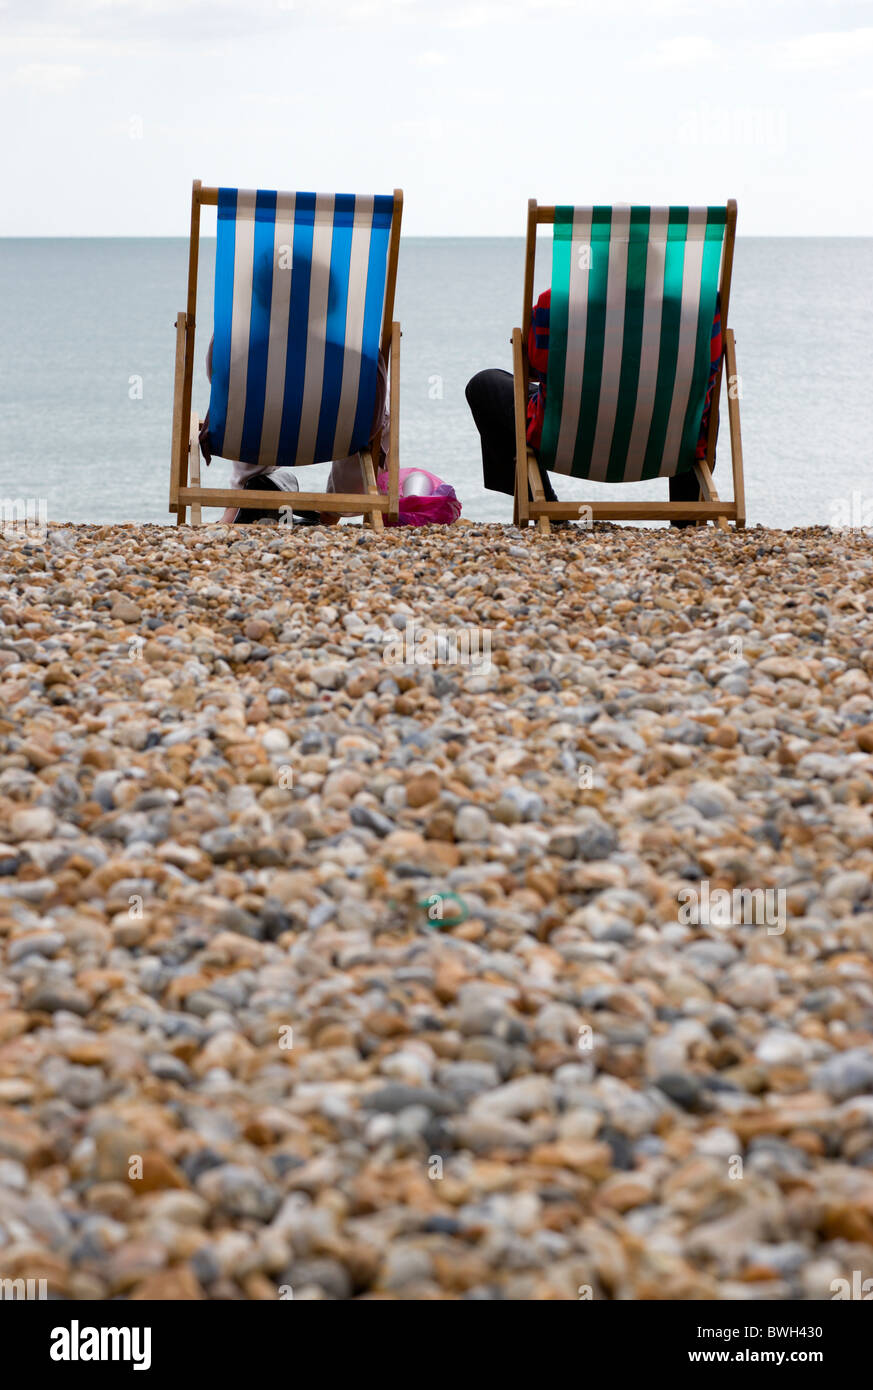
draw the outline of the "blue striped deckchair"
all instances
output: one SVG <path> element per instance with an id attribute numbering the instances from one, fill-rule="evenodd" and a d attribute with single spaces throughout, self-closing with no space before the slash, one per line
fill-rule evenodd
<path id="1" fill-rule="evenodd" d="M 170 507 L 182 525 L 189 505 L 196 523 L 203 505 L 280 509 L 288 505 L 343 514 L 367 514 L 375 530 L 383 527 L 383 512 L 397 518 L 399 489 L 398 414 L 399 324 L 392 322 L 403 192 L 387 196 L 330 195 L 209 188 L 193 185 L 187 310 L 178 316 Z M 199 486 L 199 420 L 191 410 L 200 212 L 202 205 L 217 205 L 213 351 L 208 433 L 212 454 L 265 468 L 325 462 L 359 454 L 366 494 L 284 492 Z M 374 462 L 379 459 L 379 439 L 370 440 L 378 394 L 379 352 L 390 364 L 390 434 L 387 495 L 377 491 Z"/>
<path id="2" fill-rule="evenodd" d="M 525 525 L 532 519 L 547 533 L 550 518 L 715 521 L 726 530 L 728 519 L 745 526 L 744 492 L 734 337 L 727 324 L 736 219 L 735 200 L 722 207 L 539 207 L 533 199 L 529 204 L 523 328 L 513 333 L 517 460 L 515 498 L 515 523 Z M 552 277 L 545 415 L 538 457 L 526 442 L 526 417 L 529 376 L 528 347 L 537 224 L 552 224 Z M 545 502 L 540 467 L 575 477 L 610 483 L 629 482 L 696 471 L 702 499 L 696 502 L 575 503 Z M 718 294 L 720 298 L 723 350 L 729 380 L 728 403 L 735 501 L 720 501 L 712 479 L 717 433 L 722 363 L 713 389 L 705 460 L 695 458 L 710 369 L 710 339 Z"/>

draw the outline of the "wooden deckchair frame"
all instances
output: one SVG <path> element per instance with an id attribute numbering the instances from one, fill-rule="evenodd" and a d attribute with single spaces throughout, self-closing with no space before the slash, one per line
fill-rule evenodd
<path id="1" fill-rule="evenodd" d="M 526 527 L 533 520 L 544 534 L 550 532 L 550 519 L 579 520 L 582 515 L 594 520 L 681 520 L 704 524 L 711 520 L 726 531 L 730 520 L 739 528 L 745 528 L 745 499 L 738 394 L 732 387 L 738 383 L 734 334 L 727 325 L 737 212 L 736 200 L 727 201 L 724 245 L 719 293 L 723 348 L 712 396 L 705 459 L 695 462 L 702 500 L 694 502 L 549 502 L 545 499 L 539 462 L 533 449 L 527 445 L 527 407 L 530 367 L 527 348 L 531 323 L 537 234 L 537 226 L 555 224 L 555 206 L 539 206 L 534 198 L 528 203 L 528 213 L 522 327 L 512 331 L 516 442 L 516 463 L 514 524 Z M 734 497 L 732 503 L 719 498 L 712 477 L 719 423 L 719 403 L 724 365 L 728 368 L 728 406 Z M 528 484 L 533 498 L 528 499 Z"/>
<path id="2" fill-rule="evenodd" d="M 199 524 L 201 506 L 254 507 L 278 511 L 287 507 L 346 515 L 366 514 L 374 530 L 383 530 L 383 515 L 396 522 L 399 514 L 399 382 L 400 326 L 393 318 L 403 200 L 402 189 L 394 190 L 380 347 L 389 369 L 390 436 L 387 461 L 388 494 L 377 491 L 374 463 L 380 457 L 381 433 L 371 441 L 371 448 L 360 452 L 365 493 L 288 492 L 250 489 L 201 487 L 199 473 L 199 420 L 192 413 L 192 405 L 201 206 L 218 205 L 219 188 L 202 186 L 200 179 L 193 182 L 192 193 L 187 297 L 186 307 L 176 319 L 176 349 L 169 509 L 180 525 L 185 523 L 187 507 L 191 507 L 192 523 Z"/>

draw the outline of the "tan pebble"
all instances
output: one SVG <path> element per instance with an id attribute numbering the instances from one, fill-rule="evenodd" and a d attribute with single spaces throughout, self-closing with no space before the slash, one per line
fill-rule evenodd
<path id="1" fill-rule="evenodd" d="M 334 1023 L 326 1026 L 317 1031 L 313 1039 L 313 1046 L 320 1049 L 326 1049 L 344 1047 L 354 1047 L 356 1042 L 354 1033 L 345 1025 Z"/>
<path id="2" fill-rule="evenodd" d="M 808 1084 L 806 1070 L 801 1066 L 784 1066 L 771 1067 L 769 1071 L 769 1088 L 772 1093 L 787 1093 L 803 1091 Z"/>
<path id="3" fill-rule="evenodd" d="M 184 1174 L 167 1156 L 157 1150 L 148 1150 L 142 1154 L 142 1178 L 130 1178 L 131 1189 L 140 1194 L 174 1189 L 187 1188 L 188 1184 Z"/>
<path id="4" fill-rule="evenodd" d="M 443 956 L 439 961 L 435 973 L 434 993 L 441 1003 L 450 1003 L 455 1000 L 461 987 L 468 980 L 468 972 L 464 964 L 452 956 Z"/>
<path id="5" fill-rule="evenodd" d="M 410 1021 L 405 1014 L 395 1013 L 388 1010 L 380 1010 L 367 1015 L 364 1021 L 364 1025 L 367 1030 L 381 1037 L 393 1037 L 405 1035 L 410 1032 Z"/>
<path id="6" fill-rule="evenodd" d="M 185 1265 L 170 1269 L 158 1271 L 145 1277 L 129 1296 L 132 1301 L 184 1301 L 203 1300 L 206 1296 L 191 1269 Z"/>
<path id="7" fill-rule="evenodd" d="M 69 668 L 60 662 L 52 662 L 44 669 L 43 676 L 43 682 L 46 687 L 69 683 L 71 674 Z"/>
<path id="8" fill-rule="evenodd" d="M 117 1045 L 110 1036 L 100 1038 L 76 1038 L 65 1049 L 66 1055 L 71 1062 L 82 1065 L 91 1066 L 101 1066 L 108 1061 L 111 1061 L 117 1050 Z"/>
<path id="9" fill-rule="evenodd" d="M 813 1130 L 793 1130 L 787 1137 L 787 1141 L 791 1146 L 802 1150 L 814 1157 L 822 1157 L 826 1152 L 826 1143 L 822 1135 Z"/>
<path id="10" fill-rule="evenodd" d="M 232 1075 L 245 1079 L 251 1078 L 259 1068 L 261 1060 L 257 1051 L 244 1037 L 237 1033 L 225 1030 L 214 1035 L 202 1049 L 193 1064 L 195 1074 L 202 1077 L 213 1067 L 219 1067 L 228 1070 Z"/>
<path id="11" fill-rule="evenodd" d="M 323 797 L 328 798 L 338 795 L 350 799 L 363 789 L 365 785 L 364 780 L 359 773 L 347 767 L 331 774 L 326 779 L 322 791 Z"/>
<path id="12" fill-rule="evenodd" d="M 604 1206 L 621 1213 L 653 1201 L 654 1191 L 652 1182 L 639 1175 L 627 1175 L 621 1174 L 605 1182 L 598 1190 L 595 1202 L 595 1206 Z"/>
<path id="13" fill-rule="evenodd" d="M 425 1032 L 415 1035 L 422 1041 L 427 1043 L 435 1054 L 441 1059 L 454 1060 L 459 1057 L 462 1045 L 459 1034 L 449 1031 L 437 1033 L 431 1033 Z"/>
<path id="14" fill-rule="evenodd" d="M 736 1086 L 743 1092 L 754 1095 L 762 1094 L 770 1089 L 770 1079 L 767 1069 L 755 1063 L 742 1063 L 736 1066 L 725 1068 L 721 1073 L 724 1080 Z"/>
<path id="15" fill-rule="evenodd" d="M 431 873 L 439 873 L 449 870 L 458 866 L 461 860 L 461 852 L 457 845 L 441 840 L 428 840 L 420 861 L 423 867 Z"/>
<path id="16" fill-rule="evenodd" d="M 420 862 L 426 850 L 426 845 L 424 839 L 418 832 L 405 830 L 396 830 L 386 836 L 382 843 L 382 854 L 386 861 L 390 863 L 401 862 L 408 859 L 412 862 Z"/>
<path id="17" fill-rule="evenodd" d="M 532 866 L 525 872 L 525 883 L 527 887 L 537 894 L 543 902 L 550 902 L 558 895 L 559 882 L 557 876 L 544 870 Z"/>
<path id="18" fill-rule="evenodd" d="M 136 1130 L 125 1128 L 115 1128 L 101 1131 L 95 1137 L 96 1155 L 96 1179 L 101 1182 L 130 1181 L 130 1173 L 133 1159 L 137 1156 L 141 1157 L 147 1146 L 142 1133 Z"/>
<path id="19" fill-rule="evenodd" d="M 487 1287 L 494 1274 L 487 1261 L 482 1256 L 462 1250 L 450 1254 L 438 1252 L 433 1255 L 434 1272 L 441 1288 L 453 1293 L 462 1293 L 479 1285 Z"/>
<path id="20" fill-rule="evenodd" d="M 454 937 L 469 941 L 479 941 L 485 937 L 487 930 L 484 923 L 479 919 L 472 918 L 457 926 L 449 929 Z"/>
<path id="21" fill-rule="evenodd" d="M 39 1167 L 50 1161 L 52 1156 L 50 1140 L 36 1123 L 20 1112 L 9 1106 L 0 1106 L 0 1156 L 15 1159 L 29 1168 Z"/>
<path id="22" fill-rule="evenodd" d="M 26 757 L 32 766 L 40 770 L 50 766 L 58 761 L 58 755 L 49 748 L 33 739 L 22 742 L 18 751 Z"/>
<path id="23" fill-rule="evenodd" d="M 266 1147 L 274 1143 L 277 1136 L 272 1126 L 255 1117 L 246 1123 L 243 1130 L 243 1135 L 246 1140 L 258 1147 Z"/>
<path id="24" fill-rule="evenodd" d="M 109 748 L 91 744 L 83 752 L 80 760 L 83 766 L 91 766 L 101 770 L 109 770 L 115 767 L 115 752 Z M 98 806 L 98 811 L 103 815 L 103 808 Z"/>
<path id="25" fill-rule="evenodd" d="M 167 1003 L 173 1006 L 180 1004 L 191 994 L 199 990 L 208 989 L 211 982 L 210 977 L 204 974 L 195 974 L 193 975 L 180 976 L 170 982 L 166 991 Z"/>
<path id="26" fill-rule="evenodd" d="M 553 1231 L 567 1231 L 578 1225 L 579 1213 L 579 1208 L 576 1202 L 549 1201 L 544 1207 L 541 1220 L 544 1228 Z"/>
<path id="27" fill-rule="evenodd" d="M 132 624 L 139 623 L 142 618 L 142 611 L 136 603 L 124 595 L 119 595 L 114 600 L 110 612 L 112 618 L 125 624 Z"/>
<path id="28" fill-rule="evenodd" d="M 376 1245 L 360 1240 L 347 1238 L 336 1242 L 333 1252 L 347 1270 L 355 1286 L 359 1288 L 368 1288 L 376 1279 L 383 1257 L 382 1252 Z"/>
<path id="29" fill-rule="evenodd" d="M 77 978 L 78 985 L 94 997 L 98 998 L 116 989 L 120 990 L 126 988 L 129 983 L 125 972 L 119 969 L 96 969 L 81 972 Z"/>
<path id="30" fill-rule="evenodd" d="M 542 1144 L 531 1150 L 530 1161 L 547 1167 L 568 1168 L 596 1181 L 604 1181 L 611 1175 L 613 1164 L 612 1151 L 608 1144 L 592 1142 L 565 1140 L 549 1144 Z"/>
<path id="31" fill-rule="evenodd" d="M 36 1087 L 33 1082 L 22 1078 L 0 1078 L 0 1104 L 17 1104 L 31 1102 L 37 1094 Z"/>
<path id="32" fill-rule="evenodd" d="M 70 1273 L 68 1262 L 60 1255 L 41 1248 L 38 1253 L 26 1248 L 20 1253 L 7 1253 L 3 1261 L 2 1270 L 2 1277 L 27 1280 L 33 1279 L 38 1289 L 41 1278 L 46 1281 L 46 1291 L 56 1296 L 64 1296 L 67 1292 Z"/>
<path id="33" fill-rule="evenodd" d="M 789 657 L 771 656 L 757 663 L 755 667 L 755 673 L 765 675 L 777 680 L 795 679 L 805 682 L 812 680 L 812 672 L 809 665 L 805 661 Z"/>
<path id="34" fill-rule="evenodd" d="M 0 1012 L 0 1043 L 4 1043 L 21 1034 L 27 1032 L 32 1022 L 31 1014 L 21 1010 L 9 1010 Z"/>
<path id="35" fill-rule="evenodd" d="M 76 1270 L 71 1273 L 68 1284 L 69 1299 L 79 1302 L 101 1301 L 105 1299 L 107 1295 L 106 1285 L 96 1274 L 83 1270 Z"/>
<path id="36" fill-rule="evenodd" d="M 122 913 L 114 920 L 113 931 L 113 938 L 116 944 L 129 949 L 140 945 L 148 938 L 151 922 L 144 916 L 139 919 L 129 919 Z"/>
<path id="37" fill-rule="evenodd" d="M 438 775 L 433 771 L 429 771 L 420 775 L 409 778 L 405 783 L 405 787 L 407 803 L 411 808 L 417 808 L 435 800 L 440 795 L 441 785 Z M 436 838 L 450 838 L 445 835 Z"/>
<path id="38" fill-rule="evenodd" d="M 245 1276 L 241 1282 L 248 1299 L 255 1301 L 269 1301 L 278 1299 L 279 1293 L 277 1285 L 261 1272 L 255 1271 Z"/>
<path id="39" fill-rule="evenodd" d="M 425 835 L 430 841 L 454 842 L 454 815 L 448 808 L 438 808 L 428 819 L 425 826 Z"/>
<path id="40" fill-rule="evenodd" d="M 826 1209 L 820 1228 L 824 1240 L 845 1240 L 873 1247 L 873 1221 L 870 1216 L 860 1210 L 853 1203 L 836 1203 Z"/>
<path id="41" fill-rule="evenodd" d="M 732 724 L 721 724 L 707 734 L 707 742 L 723 749 L 732 749 L 738 743 L 738 731 Z"/>
<path id="42" fill-rule="evenodd" d="M 134 1196 L 128 1184 L 117 1181 L 106 1181 L 93 1184 L 85 1190 L 84 1199 L 88 1207 L 111 1216 L 119 1220 L 124 1220 L 130 1211 L 134 1200 Z"/>
<path id="43" fill-rule="evenodd" d="M 14 839 L 21 841 L 32 840 L 47 840 L 52 836 L 57 822 L 53 813 L 46 807 L 29 807 L 14 812 L 11 818 L 10 827 Z"/>
<path id="44" fill-rule="evenodd" d="M 311 907 L 316 906 L 319 900 L 317 892 L 313 884 L 311 876 L 308 872 L 280 870 L 274 873 L 269 880 L 269 893 L 283 905 L 289 905 L 300 900 Z M 239 895 L 235 892 L 234 897 Z"/>

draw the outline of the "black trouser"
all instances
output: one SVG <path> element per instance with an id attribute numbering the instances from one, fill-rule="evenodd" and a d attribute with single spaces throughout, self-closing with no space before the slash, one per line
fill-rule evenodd
<path id="1" fill-rule="evenodd" d="M 692 469 L 669 479 L 669 497 L 671 501 L 700 501 L 700 489 L 696 474 Z M 695 524 L 691 522 L 687 523 L 673 523 L 676 524 Z"/>
<path id="2" fill-rule="evenodd" d="M 487 369 L 476 374 L 467 384 L 466 397 L 481 439 L 484 485 L 486 489 L 513 495 L 515 490 L 516 455 L 513 374 L 501 369 Z M 553 501 L 557 500 L 546 469 L 540 469 L 546 500 Z"/>
<path id="3" fill-rule="evenodd" d="M 466 397 L 481 437 L 484 487 L 513 496 L 515 479 L 515 432 L 513 376 L 509 372 L 499 369 L 487 369 L 476 374 L 467 384 Z M 671 501 L 697 501 L 700 495 L 696 474 L 692 470 L 669 479 L 669 496 Z M 557 500 L 546 469 L 540 469 L 546 500 Z M 673 525 L 691 525 L 691 522 L 674 522 Z"/>

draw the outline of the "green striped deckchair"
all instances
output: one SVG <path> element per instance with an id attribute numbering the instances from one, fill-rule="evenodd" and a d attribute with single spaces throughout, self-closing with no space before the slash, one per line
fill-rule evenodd
<path id="1" fill-rule="evenodd" d="M 729 520 L 746 525 L 734 336 L 727 323 L 736 219 L 735 200 L 722 207 L 565 206 L 541 207 L 531 199 L 528 216 L 523 327 L 513 332 L 517 459 L 514 520 L 523 526 L 533 519 L 547 533 L 549 518 L 714 521 L 725 530 Z M 552 270 L 545 414 L 539 455 L 526 444 L 526 414 L 529 378 L 528 337 L 531 320 L 537 225 L 552 224 Z M 695 502 L 546 502 L 539 468 L 604 483 L 632 482 L 696 471 L 702 499 Z M 710 369 L 710 341 L 717 295 L 720 299 L 723 353 L 729 381 L 728 404 L 735 501 L 719 500 L 712 478 L 717 433 L 722 364 L 713 390 L 705 460 L 695 458 Z"/>
<path id="2" fill-rule="evenodd" d="M 383 515 L 397 519 L 399 498 L 398 379 L 400 329 L 393 316 L 403 192 L 380 196 L 208 188 L 193 184 L 187 309 L 178 316 L 170 507 L 183 524 L 188 505 L 197 524 L 202 505 L 259 507 L 279 511 L 293 507 L 343 514 L 367 514 L 374 529 L 383 529 Z M 199 421 L 191 408 L 200 216 L 203 205 L 217 206 L 214 319 L 208 434 L 211 454 L 265 470 L 285 466 L 299 467 L 358 455 L 365 493 L 288 492 L 199 486 Z M 379 459 L 379 439 L 370 440 L 379 397 L 379 355 L 390 365 L 390 434 L 387 494 L 378 491 L 373 463 Z"/>

